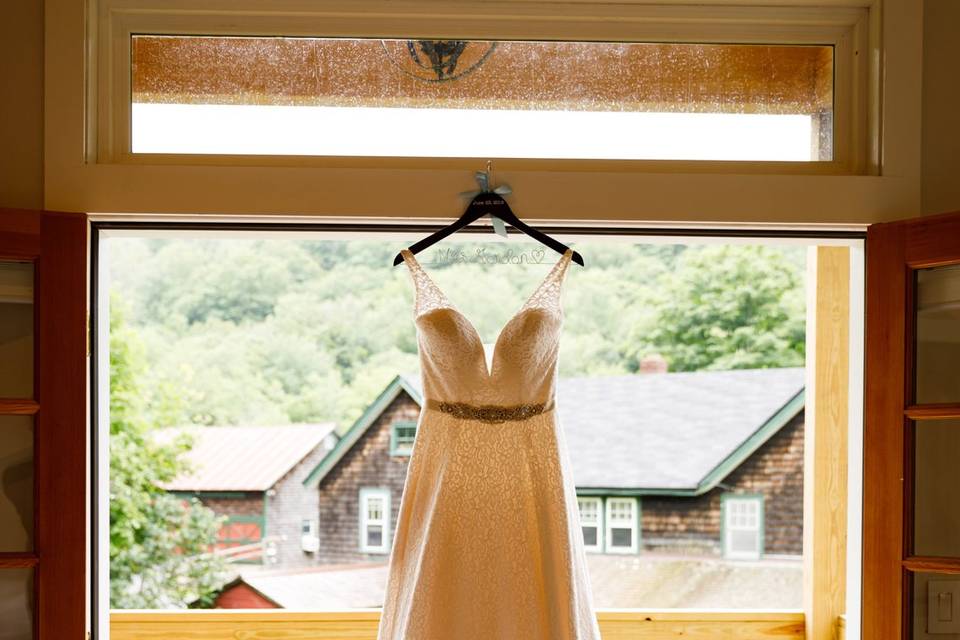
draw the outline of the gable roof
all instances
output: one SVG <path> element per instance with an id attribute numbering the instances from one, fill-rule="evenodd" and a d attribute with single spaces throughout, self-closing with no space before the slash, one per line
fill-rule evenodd
<path id="1" fill-rule="evenodd" d="M 419 384 L 411 374 L 404 375 L 400 374 L 393 379 L 340 439 L 332 451 L 311 472 L 303 482 L 304 486 L 313 487 L 317 486 L 322 479 L 337 463 L 376 420 L 392 401 L 403 391 L 409 394 L 416 403 L 422 406 L 422 394 L 419 388 Z"/>
<path id="2" fill-rule="evenodd" d="M 710 490 L 804 408 L 804 368 L 685 372 L 612 376 L 571 377 L 558 379 L 557 410 L 572 468 L 578 494 L 626 494 L 699 495 Z M 310 475 L 305 484 L 315 484 L 333 467 L 403 388 L 419 404 L 423 404 L 419 376 L 397 376 L 338 444 L 337 448 Z"/>
<path id="3" fill-rule="evenodd" d="M 301 425 L 197 427 L 164 429 L 156 433 L 159 438 L 170 439 L 185 431 L 195 436 L 194 447 L 184 456 L 192 468 L 190 473 L 182 474 L 162 487 L 170 491 L 264 491 L 271 488 L 294 467 L 319 446 L 334 431 L 335 423 Z"/>

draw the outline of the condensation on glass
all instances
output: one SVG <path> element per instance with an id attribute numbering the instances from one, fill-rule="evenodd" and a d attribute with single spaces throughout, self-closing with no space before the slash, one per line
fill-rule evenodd
<path id="1" fill-rule="evenodd" d="M 914 555 L 927 556 L 960 557 L 960 504 L 956 491 L 960 484 L 960 420 L 927 420 L 915 422 L 915 460 L 923 462 L 914 466 Z"/>
<path id="2" fill-rule="evenodd" d="M 34 597 L 34 569 L 0 569 L 0 639 L 5 640 L 29 640 L 33 639 Z"/>
<path id="3" fill-rule="evenodd" d="M 34 439 L 33 416 L 0 416 L 0 524 L 0 552 L 16 552 L 31 551 L 33 547 L 34 497 Z"/>
<path id="4" fill-rule="evenodd" d="M 917 270 L 916 277 L 916 404 L 960 402 L 960 376 L 957 371 L 960 360 L 960 264 L 941 267 Z"/>
<path id="5" fill-rule="evenodd" d="M 0 360 L 3 364 L 0 368 L 0 397 L 13 398 L 33 398 L 34 322 L 34 275 L 32 263 L 0 261 Z"/>
<path id="6" fill-rule="evenodd" d="M 142 153 L 288 154 L 292 155 L 825 161 L 833 157 L 833 46 L 500 41 L 443 41 L 319 38 L 152 36 L 132 37 L 132 152 Z"/>

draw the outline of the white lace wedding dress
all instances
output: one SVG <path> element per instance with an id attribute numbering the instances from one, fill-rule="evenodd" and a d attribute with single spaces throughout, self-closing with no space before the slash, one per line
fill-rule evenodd
<path id="1" fill-rule="evenodd" d="M 555 407 L 559 336 L 563 320 L 559 291 L 573 252 L 568 249 L 519 311 L 506 323 L 496 341 L 489 371 L 480 335 L 468 319 L 455 308 L 407 249 L 401 251 L 412 275 L 416 294 L 415 311 L 424 399 L 399 509 L 378 640 L 599 640 L 570 462 Z"/>

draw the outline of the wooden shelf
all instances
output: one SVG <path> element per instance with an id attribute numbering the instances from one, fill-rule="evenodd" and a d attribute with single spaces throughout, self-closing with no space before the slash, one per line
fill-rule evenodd
<path id="1" fill-rule="evenodd" d="M 912 572 L 928 572 L 939 573 L 960 574 L 960 558 L 924 556 L 913 556 L 903 560 L 903 567 Z"/>
<path id="2" fill-rule="evenodd" d="M 33 400 L 26 399 L 0 398 L 0 415 L 35 415 L 39 409 L 39 403 Z"/>
<path id="3" fill-rule="evenodd" d="M 943 404 L 933 404 L 915 405 L 908 407 L 905 411 L 905 415 L 909 418 L 915 420 L 930 420 L 960 418 L 960 403 L 945 403 Z"/>
<path id="4" fill-rule="evenodd" d="M 0 569 L 25 568 L 34 567 L 38 562 L 39 558 L 34 552 L 0 552 Z"/>

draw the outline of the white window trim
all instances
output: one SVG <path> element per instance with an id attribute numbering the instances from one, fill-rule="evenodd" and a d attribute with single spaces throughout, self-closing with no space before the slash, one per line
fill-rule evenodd
<path id="1" fill-rule="evenodd" d="M 764 496 L 755 494 L 722 494 L 722 528 L 723 534 L 722 539 L 723 555 L 725 559 L 742 560 L 758 560 L 763 557 L 765 544 L 765 501 Z M 757 524 L 756 528 L 757 540 L 757 549 L 752 552 L 744 552 L 734 551 L 730 548 L 731 530 L 728 519 L 731 515 L 729 510 L 731 503 L 749 503 L 757 505 Z"/>
<path id="2" fill-rule="evenodd" d="M 580 512 L 579 505 L 580 502 L 590 502 L 595 504 L 597 508 L 597 521 L 592 525 L 584 523 L 581 515 L 581 536 L 583 526 L 595 526 L 597 530 L 597 543 L 594 545 L 589 545 L 584 541 L 583 543 L 585 551 L 589 552 L 602 553 L 605 538 L 604 533 L 604 507 L 602 498 L 594 496 L 577 496 L 578 504 L 578 513 Z"/>
<path id="3" fill-rule="evenodd" d="M 399 5 L 381 0 L 322 0 L 307 6 L 296 0 L 277 0 L 266 5 L 256 0 L 240 0 L 215 6 L 195 0 L 103 0 L 78 8 L 74 0 L 46 0 L 45 203 L 47 209 L 135 214 L 304 215 L 359 218 L 396 218 L 449 219 L 449 194 L 461 191 L 478 166 L 476 159 L 266 158 L 226 156 L 117 157 L 114 151 L 125 147 L 128 119 L 110 103 L 129 95 L 129 74 L 116 62 L 129 60 L 129 33 L 169 33 L 316 36 L 422 37 L 427 32 L 474 38 L 684 42 L 836 43 L 837 55 L 835 159 L 846 166 L 796 167 L 796 163 L 555 161 L 497 160 L 496 171 L 509 173 L 511 187 L 535 207 L 526 216 L 560 221 L 582 217 L 581 195 L 602 192 L 616 194 L 592 208 L 592 218 L 614 221 L 660 220 L 664 210 L 671 210 L 671 222 L 716 224 L 761 221 L 782 223 L 861 224 L 885 221 L 892 211 L 913 211 L 919 208 L 919 98 L 913 94 L 922 60 L 918 25 L 923 13 L 911 0 L 885 0 L 882 12 L 898 19 L 881 22 L 879 0 L 791 0 L 788 4 L 763 0 L 705 0 L 695 3 L 514 2 L 506 3 L 415 1 Z M 77 73 L 80 60 L 88 61 L 84 73 Z M 569 197 L 555 197 L 560 184 Z M 301 196 L 323 191 L 324 199 Z M 848 128 L 841 110 L 849 110 Z"/>
<path id="4" fill-rule="evenodd" d="M 614 497 L 607 497 L 604 505 L 605 523 L 604 537 L 605 541 L 605 552 L 612 554 L 637 554 L 639 549 L 639 514 L 640 506 L 638 498 L 634 497 L 618 496 Z M 618 522 L 616 527 L 610 517 L 612 510 L 611 506 L 619 502 L 631 505 L 633 517 L 628 527 Z M 613 528 L 629 528 L 631 532 L 631 547 L 612 546 L 613 537 L 612 532 Z"/>
<path id="5" fill-rule="evenodd" d="M 385 554 L 390 552 L 391 544 L 391 533 L 390 526 L 392 514 L 391 509 L 391 500 L 390 489 L 384 488 L 362 487 L 359 493 L 359 547 L 361 552 Z M 382 498 L 384 502 L 383 515 L 383 520 L 368 520 L 368 502 L 371 497 Z M 367 545 L 367 527 L 371 524 L 381 524 L 383 533 L 381 546 Z"/>

